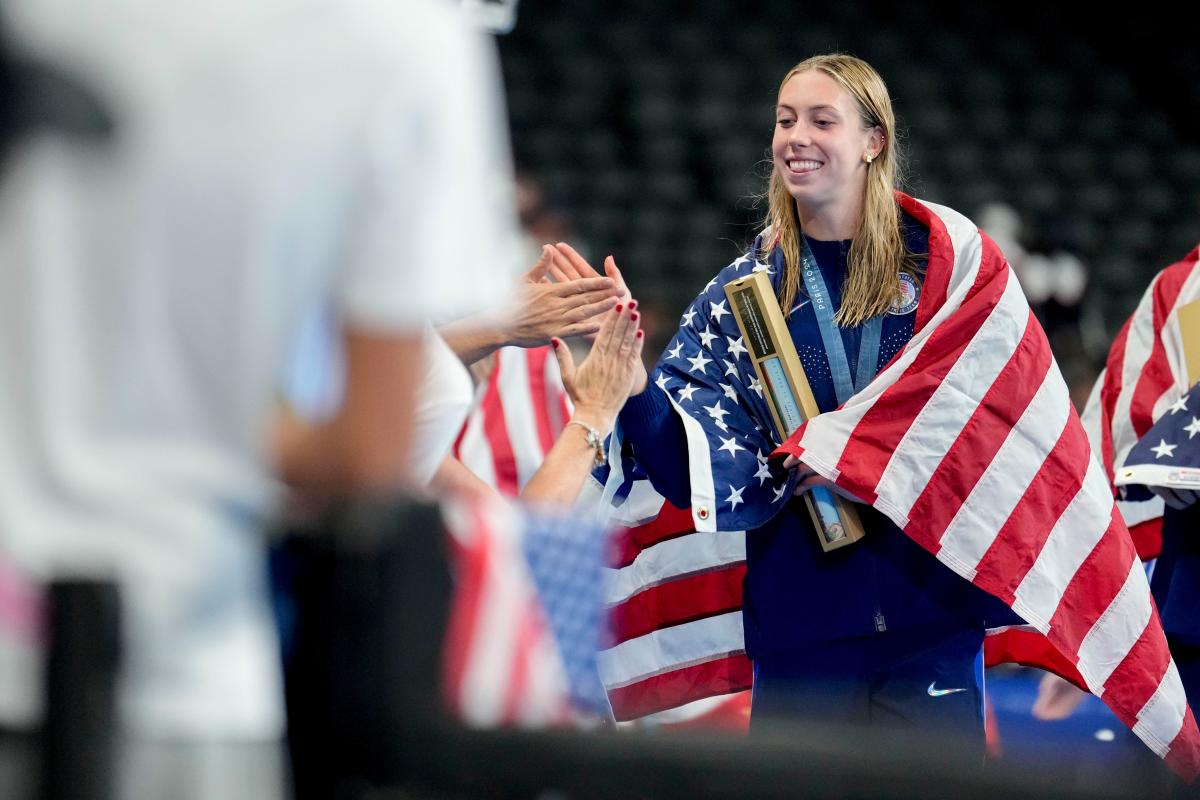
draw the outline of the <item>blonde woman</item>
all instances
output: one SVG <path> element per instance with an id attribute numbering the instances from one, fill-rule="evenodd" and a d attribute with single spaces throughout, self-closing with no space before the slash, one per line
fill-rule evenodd
<path id="1" fill-rule="evenodd" d="M 640 374 L 619 422 L 632 461 L 621 470 L 624 477 L 646 475 L 658 493 L 719 531 L 746 531 L 742 626 L 754 680 L 752 726 L 774 718 L 948 729 L 972 744 L 981 758 L 984 749 L 982 655 L 986 613 L 993 621 L 1012 612 L 945 567 L 871 506 L 860 506 L 867 536 L 858 543 L 824 554 L 804 505 L 792 498 L 818 484 L 840 490 L 805 467 L 770 465 L 769 415 L 743 343 L 730 328 L 722 284 L 755 270 L 769 271 L 821 412 L 835 410 L 866 385 L 912 338 L 930 246 L 930 231 L 912 199 L 896 192 L 900 162 L 894 114 L 885 84 L 870 65 L 848 55 L 821 55 L 789 70 L 780 85 L 775 109 L 768 219 L 752 250 L 716 277 L 686 312 L 679 332 L 658 364 L 653 381 Z M 596 274 L 569 247 L 559 246 L 566 277 Z M 739 413 L 750 423 L 740 431 L 731 425 Z M 605 272 L 620 278 L 611 262 Z"/>

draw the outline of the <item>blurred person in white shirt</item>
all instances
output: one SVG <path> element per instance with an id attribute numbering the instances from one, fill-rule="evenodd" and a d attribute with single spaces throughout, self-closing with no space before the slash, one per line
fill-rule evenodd
<path id="1" fill-rule="evenodd" d="M 93 145 L 40 134 L 14 142 L 0 177 L 0 576 L 29 582 L 10 593 L 37 602 L 38 586 L 57 576 L 113 577 L 122 589 L 125 639 L 117 708 L 128 748 L 118 776 L 126 797 L 268 797 L 284 795 L 282 691 L 276 637 L 268 604 L 262 528 L 282 497 L 279 473 L 308 494 L 392 491 L 405 485 L 420 337 L 431 319 L 477 312 L 505 296 L 515 276 L 516 236 L 507 138 L 494 53 L 482 34 L 468 31 L 446 4 L 384 0 L 177 4 L 130 0 L 95 5 L 78 0 L 19 0 L 6 8 L 11 29 L 22 46 L 81 75 L 116 120 L 111 140 Z M 327 299 L 343 341 L 347 380 L 341 408 L 326 422 L 287 438 L 274 465 L 270 434 L 276 387 L 305 313 Z M 0 613 L 0 727 L 19 730 L 39 724 L 42 641 Z M 171 749 L 177 742 L 205 748 L 198 758 Z"/>

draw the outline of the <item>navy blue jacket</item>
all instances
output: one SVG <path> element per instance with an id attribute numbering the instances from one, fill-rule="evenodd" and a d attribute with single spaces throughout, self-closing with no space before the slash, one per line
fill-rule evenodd
<path id="1" fill-rule="evenodd" d="M 1163 547 L 1152 574 L 1151 589 L 1160 611 L 1164 630 L 1172 640 L 1192 645 L 1200 645 L 1200 502 L 1184 510 L 1166 509 L 1163 519 Z"/>
<path id="2" fill-rule="evenodd" d="M 764 526 L 747 533 L 747 572 L 744 585 L 743 608 L 747 652 L 752 656 L 802 649 L 804 644 L 929 625 L 946 625 L 977 629 L 986 624 L 1012 624 L 1020 621 L 1005 605 L 947 569 L 873 508 L 859 506 L 867 536 L 859 542 L 824 554 L 802 498 L 796 498 Z M 652 389 L 630 399 L 620 417 L 622 428 L 638 462 L 661 494 L 680 507 L 691 505 L 684 428 L 661 392 Z M 838 407 L 830 369 L 811 304 L 803 294 L 787 322 L 821 412 Z M 823 275 L 834 309 L 840 306 L 849 243 L 808 240 Z M 877 370 L 886 365 L 912 337 L 915 314 L 885 316 Z M 909 252 L 928 253 L 928 232 L 908 216 L 903 217 Z M 862 328 L 840 328 L 852 374 L 856 372 Z"/>

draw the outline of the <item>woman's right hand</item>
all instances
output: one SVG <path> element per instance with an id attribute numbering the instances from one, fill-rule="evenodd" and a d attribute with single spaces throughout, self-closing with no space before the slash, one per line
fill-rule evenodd
<path id="1" fill-rule="evenodd" d="M 557 282 L 568 282 L 588 278 L 600 278 L 599 273 L 573 248 L 564 241 L 555 245 L 549 270 Z M 637 301 L 633 299 L 613 256 L 609 255 L 605 259 L 604 264 L 605 276 L 612 279 L 617 290 L 620 304 L 636 311 Z M 635 368 L 633 390 L 629 393 L 634 396 L 645 390 L 648 384 L 648 376 L 643 364 L 639 361 Z"/>
<path id="2" fill-rule="evenodd" d="M 506 332 L 508 345 L 527 348 L 543 346 L 554 336 L 563 337 L 595 334 L 599 329 L 601 315 L 626 300 L 628 293 L 623 284 L 609 277 L 594 275 L 571 280 L 549 281 L 546 277 L 559 251 L 549 245 L 544 245 L 539 259 L 522 278 L 520 298 Z"/>
<path id="3" fill-rule="evenodd" d="M 562 340 L 556 338 L 552 342 L 564 385 L 575 407 L 573 418 L 598 429 L 601 433 L 606 434 L 611 430 L 615 417 L 631 394 L 638 371 L 644 375 L 641 358 L 644 336 L 638 325 L 638 314 L 628 303 L 620 305 L 607 314 L 586 358 L 576 367 L 570 351 Z"/>
<path id="4" fill-rule="evenodd" d="M 864 502 L 852 493 L 820 475 L 808 465 L 793 455 L 787 455 L 783 462 L 783 468 L 788 469 L 794 469 L 799 478 L 793 492 L 793 496 L 800 496 L 815 488 L 824 488 L 852 502 L 859 503 Z"/>

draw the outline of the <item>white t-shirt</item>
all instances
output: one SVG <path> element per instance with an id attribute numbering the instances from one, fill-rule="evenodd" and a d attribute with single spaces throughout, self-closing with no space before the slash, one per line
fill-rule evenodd
<path id="1" fill-rule="evenodd" d="M 170 736 L 277 737 L 283 711 L 277 649 L 267 601 L 261 528 L 279 496 L 265 457 L 266 430 L 275 390 L 303 314 L 326 297 L 339 317 L 356 328 L 413 332 L 430 318 L 478 311 L 506 294 L 517 270 L 507 137 L 491 43 L 464 28 L 450 7 L 400 0 L 209 0 L 195 5 L 154 0 L 20 0 L 5 7 L 18 41 L 83 77 L 118 121 L 114 142 L 84 145 L 47 137 L 23 143 L 0 174 L 0 567 L 0 574 L 117 576 L 125 601 L 126 650 L 120 698 L 124 721 L 143 734 Z M 0 601 L 0 725 L 29 724 L 39 715 L 39 642 L 19 625 L 7 625 Z"/>
<path id="2" fill-rule="evenodd" d="M 431 330 L 424 343 L 422 364 L 423 390 L 415 401 L 411 456 L 409 462 L 410 475 L 418 485 L 428 485 L 444 459 L 448 455 L 474 401 L 474 388 L 469 371 L 441 337 Z"/>
<path id="3" fill-rule="evenodd" d="M 452 447 L 474 402 L 475 393 L 470 371 L 431 325 L 426 328 L 422 343 L 421 390 L 414 399 L 412 439 L 408 463 L 408 476 L 415 486 L 427 486 Z M 343 397 L 345 363 L 333 325 L 327 314 L 313 313 L 303 323 L 297 351 L 289 360 L 281 385 L 281 390 L 291 409 L 301 419 L 310 423 L 324 422 L 335 415 Z"/>

